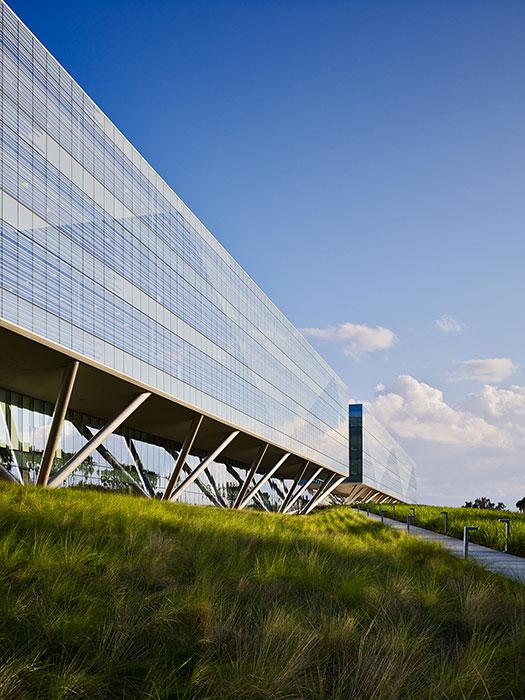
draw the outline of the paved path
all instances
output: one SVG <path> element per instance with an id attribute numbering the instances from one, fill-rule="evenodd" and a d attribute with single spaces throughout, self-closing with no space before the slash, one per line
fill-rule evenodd
<path id="1" fill-rule="evenodd" d="M 512 579 L 525 583 L 525 558 L 520 557 L 502 552 L 474 543 L 469 543 L 469 558 L 473 559 L 490 571 L 500 574 Z M 456 556 L 463 557 L 463 540 L 411 525 L 410 534 L 441 544 L 450 552 Z M 406 532 L 406 523 L 384 517 L 384 523 L 392 528 Z M 370 513 L 369 517 L 380 521 L 380 516 Z"/>

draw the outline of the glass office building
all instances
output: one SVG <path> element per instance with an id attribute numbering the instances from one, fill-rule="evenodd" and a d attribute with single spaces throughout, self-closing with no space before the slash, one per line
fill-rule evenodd
<path id="1" fill-rule="evenodd" d="M 0 443 L 6 469 L 19 480 L 34 481 L 55 426 L 58 436 L 51 459 L 51 479 L 128 401 L 140 394 L 144 401 L 66 476 L 63 483 L 131 484 L 131 488 L 159 496 L 165 489 L 178 456 L 190 444 L 187 460 L 181 459 L 181 479 L 229 434 L 232 439 L 200 473 L 184 497 L 231 500 L 263 447 L 267 448 L 253 473 L 270 475 L 256 498 L 276 505 L 288 484 L 311 482 L 312 490 L 330 487 L 333 495 L 348 472 L 347 387 L 330 367 L 8 7 L 0 3 L 1 136 L 0 343 Z M 60 388 L 69 363 L 78 363 L 65 395 Z M 195 417 L 204 419 L 188 439 Z M 60 420 L 61 396 L 68 395 Z M 278 473 L 271 470 L 283 458 Z"/>

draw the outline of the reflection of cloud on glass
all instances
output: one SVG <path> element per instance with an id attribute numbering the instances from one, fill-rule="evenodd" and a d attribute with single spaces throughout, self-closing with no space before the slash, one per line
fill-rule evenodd
<path id="1" fill-rule="evenodd" d="M 347 440 L 348 428 L 346 413 L 340 419 L 336 428 L 331 428 L 326 425 L 324 430 L 319 429 L 315 445 L 315 451 L 305 445 L 305 420 L 300 417 L 296 417 L 289 421 L 281 424 L 278 427 L 281 432 L 294 438 L 297 442 L 303 444 L 298 446 L 298 453 L 303 453 L 312 454 L 311 458 L 313 462 L 318 461 L 326 463 L 329 461 L 333 463 L 334 468 L 348 469 L 348 444 Z"/>
<path id="2" fill-rule="evenodd" d="M 5 444 L 2 446 L 5 448 L 2 459 L 4 464 L 8 469 L 9 472 L 13 475 L 22 483 L 22 477 L 13 447 L 6 419 L 3 409 L 0 406 L 0 435 L 2 440 Z"/>

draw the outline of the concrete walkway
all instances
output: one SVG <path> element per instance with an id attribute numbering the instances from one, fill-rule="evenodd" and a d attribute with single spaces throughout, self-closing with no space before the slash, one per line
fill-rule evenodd
<path id="1" fill-rule="evenodd" d="M 509 554 L 474 543 L 469 543 L 469 559 L 473 559 L 488 570 L 518 581 L 525 583 L 525 558 Z M 426 540 L 438 543 L 445 547 L 451 554 L 463 558 L 463 540 L 411 525 L 409 533 Z M 384 517 L 384 524 L 401 531 L 407 532 L 406 523 Z M 370 518 L 377 521 L 382 519 L 378 515 L 370 513 Z"/>

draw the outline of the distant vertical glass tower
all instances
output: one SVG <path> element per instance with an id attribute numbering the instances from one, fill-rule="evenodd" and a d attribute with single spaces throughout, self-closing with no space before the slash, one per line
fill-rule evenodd
<path id="1" fill-rule="evenodd" d="M 349 483 L 354 483 L 354 499 L 369 498 L 372 490 L 380 493 L 394 496 L 397 501 L 416 502 L 416 464 L 377 419 L 369 409 L 361 404 L 349 404 Z"/>

